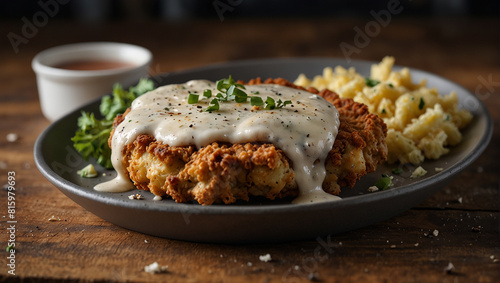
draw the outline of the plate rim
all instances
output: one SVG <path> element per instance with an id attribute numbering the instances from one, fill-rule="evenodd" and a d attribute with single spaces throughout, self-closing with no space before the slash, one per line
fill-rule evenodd
<path id="1" fill-rule="evenodd" d="M 475 114 L 474 119 L 485 118 L 487 131 L 483 134 L 476 147 L 460 160 L 461 162 L 450 167 L 445 171 L 402 187 L 398 187 L 375 193 L 351 196 L 337 201 L 332 201 L 297 205 L 293 204 L 268 204 L 261 206 L 246 206 L 245 204 L 217 205 L 204 206 L 196 204 L 175 203 L 171 205 L 154 205 L 145 205 L 104 195 L 100 198 L 91 198 L 95 191 L 91 191 L 67 180 L 52 170 L 49 164 L 44 160 L 42 150 L 43 143 L 46 137 L 50 133 L 67 118 L 76 112 L 97 102 L 100 98 L 94 100 L 55 121 L 44 130 L 35 141 L 34 148 L 34 161 L 42 175 L 64 193 L 68 193 L 88 199 L 90 197 L 92 201 L 104 204 L 129 208 L 170 213 L 196 213 L 212 215 L 225 214 L 238 214 L 287 213 L 291 210 L 299 209 L 306 211 L 327 209 L 332 207 L 332 202 L 335 207 L 346 207 L 358 203 L 374 202 L 421 190 L 432 184 L 448 180 L 451 176 L 456 177 L 458 173 L 466 168 L 484 152 L 492 138 L 493 130 L 493 124 L 491 116 L 485 105 L 466 88 L 455 82 L 436 74 L 415 68 L 404 66 L 394 65 L 393 69 L 409 68 L 412 74 L 416 71 L 427 76 L 431 76 L 456 86 L 469 97 L 481 108 L 475 112 L 482 113 L 479 117 Z M 171 75 L 179 75 L 207 71 L 213 69 L 240 66 L 283 63 L 290 61 L 302 61 L 306 62 L 317 61 L 341 61 L 348 62 L 344 59 L 333 57 L 285 57 L 281 58 L 270 58 L 239 60 L 222 62 L 155 75 L 150 79 L 167 78 Z M 350 65 L 375 64 L 380 62 L 364 60 L 351 60 Z"/>

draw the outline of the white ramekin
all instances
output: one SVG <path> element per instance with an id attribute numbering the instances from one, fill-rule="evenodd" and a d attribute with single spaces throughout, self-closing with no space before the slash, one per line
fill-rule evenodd
<path id="1" fill-rule="evenodd" d="M 36 74 L 39 96 L 42 112 L 47 119 L 53 121 L 73 111 L 83 105 L 99 97 L 111 92 L 114 83 L 120 83 L 125 87 L 136 82 L 141 78 L 148 77 L 148 72 L 152 57 L 151 52 L 143 47 L 123 43 L 105 42 L 87 42 L 54 47 L 43 51 L 36 55 L 32 62 L 32 67 Z M 53 67 L 65 63 L 83 60 L 94 60 L 118 61 L 130 64 L 133 66 L 120 68 L 101 70 L 70 70 Z"/>

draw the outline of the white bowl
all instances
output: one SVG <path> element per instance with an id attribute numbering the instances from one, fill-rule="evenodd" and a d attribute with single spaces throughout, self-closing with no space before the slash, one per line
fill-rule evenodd
<path id="1" fill-rule="evenodd" d="M 36 74 L 39 95 L 42 112 L 47 119 L 54 121 L 87 103 L 112 91 L 113 83 L 119 83 L 126 87 L 136 82 L 141 78 L 148 77 L 148 71 L 152 58 L 151 52 L 145 48 L 129 44 L 108 42 L 89 42 L 87 43 L 69 44 L 48 49 L 37 54 L 32 61 L 32 67 Z M 62 64 L 81 61 L 113 61 L 125 63 L 130 66 L 99 70 L 71 70 L 58 67 Z"/>

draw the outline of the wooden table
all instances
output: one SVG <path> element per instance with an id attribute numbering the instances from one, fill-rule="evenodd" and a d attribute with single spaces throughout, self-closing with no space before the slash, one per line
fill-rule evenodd
<path id="1" fill-rule="evenodd" d="M 314 240 L 302 242 L 265 245 L 220 245 L 185 242 L 158 238 L 126 230 L 100 219 L 71 201 L 46 180 L 37 170 L 32 155 L 34 141 L 49 123 L 41 114 L 34 75 L 29 64 L 36 53 L 48 47 L 74 42 L 103 40 L 128 42 L 148 47 L 154 53 L 153 74 L 240 59 L 307 56 L 344 57 L 339 45 L 342 41 L 354 45 L 355 27 L 364 28 L 371 19 L 346 19 L 237 21 L 227 18 L 224 22 L 210 21 L 171 24 L 159 22 L 114 22 L 99 26 L 88 26 L 52 19 L 15 52 L 4 38 L 10 32 L 21 33 L 22 20 L 2 22 L 0 29 L 4 39 L 0 51 L 0 119 L 0 178 L 2 185 L 7 182 L 8 172 L 15 172 L 16 188 L 15 273 L 18 280 L 41 281 L 63 280 L 76 281 L 149 281 L 187 282 L 204 281 L 299 282 L 312 280 L 342 282 L 499 282 L 499 201 L 498 186 L 500 133 L 497 122 L 499 118 L 498 23 L 496 19 L 409 19 L 393 17 L 391 23 L 370 39 L 367 45 L 352 55 L 353 59 L 379 60 L 386 55 L 395 55 L 398 64 L 426 70 L 457 82 L 476 94 L 487 106 L 495 122 L 494 136 L 485 153 L 456 179 L 425 202 L 387 221 L 354 231 L 321 238 L 328 246 Z M 1 190 L 0 208 L 2 212 L 0 242 L 4 248 L 9 238 L 6 190 Z M 152 275 L 143 271 L 144 266 L 156 261 L 168 267 L 168 273 Z M 0 263 L 0 280 L 12 279 L 6 264 L 8 253 L 2 252 Z M 270 253 L 272 262 L 261 262 L 258 257 Z M 9 142 L 6 137 L 10 133 L 18 134 L 17 142 Z M 450 274 L 444 271 L 450 262 L 456 267 Z M 59 221 L 48 221 L 53 216 Z"/>

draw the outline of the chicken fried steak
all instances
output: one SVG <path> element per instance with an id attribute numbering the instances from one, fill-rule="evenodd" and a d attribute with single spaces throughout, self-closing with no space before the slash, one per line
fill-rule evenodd
<path id="1" fill-rule="evenodd" d="M 271 199 L 300 195 L 292 160 L 282 150 L 271 143 L 261 142 L 236 143 L 214 142 L 198 148 L 194 145 L 184 146 L 170 146 L 156 140 L 153 135 L 139 134 L 134 141 L 123 146 L 121 162 L 130 179 L 138 189 L 147 190 L 158 196 L 170 196 L 177 202 L 186 202 L 195 201 L 203 205 L 210 205 L 214 203 L 233 203 L 238 200 L 249 200 L 251 196 L 261 196 Z M 383 162 L 387 156 L 387 148 L 385 143 L 386 125 L 377 115 L 370 114 L 367 107 L 350 99 L 340 99 L 337 94 L 327 90 L 319 91 L 313 88 L 305 89 L 283 79 L 269 79 L 263 82 L 259 79 L 248 81 L 247 85 L 274 84 L 297 89 L 320 95 L 335 106 L 339 114 L 340 125 L 334 143 L 325 160 L 326 176 L 322 184 L 323 190 L 333 195 L 339 195 L 341 187 L 351 187 L 363 176 L 375 170 L 377 165 Z M 110 148 L 116 129 L 125 119 L 130 110 L 116 117 L 113 132 L 109 140 Z"/>

